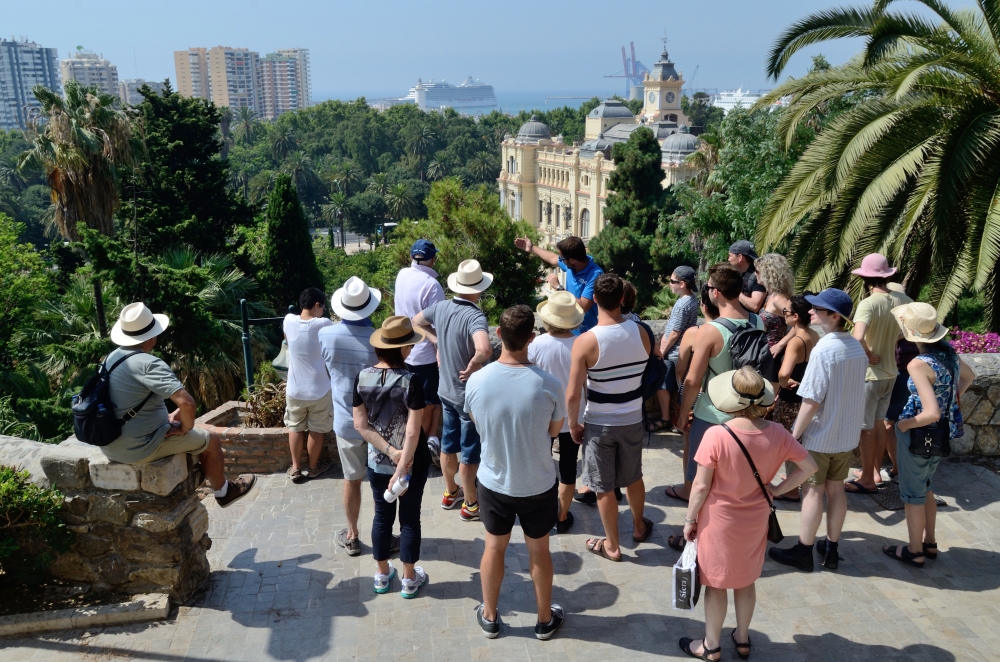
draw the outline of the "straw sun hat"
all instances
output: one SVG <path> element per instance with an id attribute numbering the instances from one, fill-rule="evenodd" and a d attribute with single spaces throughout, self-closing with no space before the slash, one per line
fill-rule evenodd
<path id="1" fill-rule="evenodd" d="M 117 346 L 129 347 L 138 345 L 164 332 L 169 325 L 169 320 L 167 316 L 162 314 L 154 314 L 141 302 L 135 302 L 123 308 L 117 321 L 110 332 L 110 338 Z"/>
<path id="2" fill-rule="evenodd" d="M 711 380 L 708 385 L 708 394 L 712 404 L 720 411 L 728 413 L 733 413 L 741 411 L 753 405 L 768 407 L 775 401 L 775 395 L 773 387 L 769 381 L 763 380 L 763 389 L 758 393 L 742 393 L 737 391 L 734 382 L 734 377 L 738 370 L 732 370 L 720 374 Z"/>
<path id="3" fill-rule="evenodd" d="M 381 327 L 373 332 L 370 338 L 370 344 L 374 347 L 389 349 L 415 345 L 424 339 L 424 333 L 414 329 L 409 318 L 405 316 L 391 316 L 384 320 Z"/>
<path id="4" fill-rule="evenodd" d="M 948 333 L 948 329 L 938 322 L 936 309 L 932 305 L 921 302 L 915 302 L 893 308 L 891 312 L 901 329 L 905 340 L 917 343 L 934 343 L 945 337 Z"/>
<path id="5" fill-rule="evenodd" d="M 573 294 L 564 290 L 552 292 L 548 299 L 539 303 L 536 310 L 543 321 L 556 328 L 569 330 L 578 327 L 585 317 L 585 313 Z"/>
<path id="6" fill-rule="evenodd" d="M 449 290 L 461 294 L 473 294 L 482 292 L 489 288 L 493 281 L 493 275 L 482 271 L 480 263 L 476 260 L 469 259 L 460 263 L 456 272 L 449 275 L 447 281 Z"/>

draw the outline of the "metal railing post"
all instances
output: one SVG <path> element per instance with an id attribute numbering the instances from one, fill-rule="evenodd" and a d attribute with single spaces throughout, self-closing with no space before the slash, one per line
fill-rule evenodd
<path id="1" fill-rule="evenodd" d="M 240 303 L 242 323 L 242 340 L 244 359 L 246 381 L 248 394 L 253 391 L 253 366 L 251 348 L 250 324 L 249 319 L 248 304 L 246 299 L 241 299 Z"/>

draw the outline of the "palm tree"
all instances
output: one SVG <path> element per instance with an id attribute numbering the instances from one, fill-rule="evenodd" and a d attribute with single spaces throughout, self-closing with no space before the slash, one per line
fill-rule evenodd
<path id="1" fill-rule="evenodd" d="M 437 138 L 437 135 L 431 127 L 425 125 L 413 131 L 407 141 L 406 146 L 407 151 L 418 160 L 419 179 L 422 183 L 424 180 L 424 170 L 423 166 L 424 160 Z"/>
<path id="2" fill-rule="evenodd" d="M 274 124 L 270 126 L 268 133 L 269 148 L 272 156 L 276 162 L 282 162 L 290 153 L 296 149 L 297 143 L 292 130 L 288 127 Z"/>
<path id="3" fill-rule="evenodd" d="M 238 144 L 250 145 L 254 143 L 261 133 L 262 126 L 254 110 L 244 106 L 239 108 L 234 118 L 235 123 L 232 133 L 234 141 Z"/>
<path id="4" fill-rule="evenodd" d="M 29 130 L 33 146 L 19 157 L 19 169 L 38 168 L 44 175 L 51 189 L 55 212 L 55 221 L 63 237 L 72 241 L 79 240 L 78 227 L 80 223 L 107 236 L 114 236 L 114 217 L 120 206 L 121 178 L 134 162 L 140 146 L 133 134 L 131 121 L 115 96 L 98 92 L 95 87 L 85 88 L 75 81 L 68 81 L 65 87 L 65 100 L 41 85 L 34 86 L 33 93 L 41 106 L 41 116 Z M 93 284 L 102 335 L 107 335 L 100 280 L 94 279 Z"/>
<path id="5" fill-rule="evenodd" d="M 311 158 L 302 151 L 297 150 L 289 154 L 286 158 L 281 168 L 281 171 L 291 176 L 294 185 L 301 198 L 308 189 L 318 186 L 320 180 L 313 167 Z"/>
<path id="6" fill-rule="evenodd" d="M 266 202 L 274 185 L 276 174 L 274 170 L 264 170 L 250 177 L 248 184 L 248 199 L 255 204 Z"/>
<path id="7" fill-rule="evenodd" d="M 390 185 L 388 179 L 388 175 L 385 173 L 374 173 L 369 179 L 367 190 L 375 193 L 383 197 L 385 197 L 389 191 Z"/>
<path id="8" fill-rule="evenodd" d="M 468 161 L 467 166 L 468 170 L 479 180 L 483 182 L 488 182 L 495 179 L 499 174 L 500 167 L 497 156 L 485 152 L 481 152 Z"/>
<path id="9" fill-rule="evenodd" d="M 400 182 L 391 186 L 389 190 L 384 197 L 386 205 L 392 216 L 398 223 L 404 216 L 412 211 L 415 202 L 413 193 L 409 186 L 404 182 Z"/>
<path id="10" fill-rule="evenodd" d="M 793 101 L 779 123 L 789 143 L 798 123 L 825 104 L 836 101 L 846 108 L 830 119 L 771 198 L 757 228 L 758 245 L 766 249 L 790 240 L 790 257 L 800 276 L 800 285 L 811 289 L 848 282 L 850 269 L 867 253 L 878 251 L 888 255 L 902 269 L 909 292 L 929 282 L 931 297 L 942 319 L 966 289 L 984 293 L 986 320 L 993 329 L 1000 327 L 1000 287 L 996 287 L 1000 255 L 1000 65 L 1000 8 L 995 0 L 977 0 L 975 8 L 954 11 L 939 0 L 918 0 L 934 18 L 888 11 L 893 0 L 877 0 L 871 8 L 840 8 L 817 13 L 794 24 L 778 39 L 770 55 L 768 73 L 776 79 L 799 49 L 833 38 L 864 38 L 865 50 L 846 65 L 785 82 L 759 101 L 762 107 L 788 94 Z"/>
<path id="11" fill-rule="evenodd" d="M 451 169 L 447 162 L 435 159 L 428 164 L 426 172 L 428 178 L 435 181 L 447 177 L 450 173 Z"/>
<path id="12" fill-rule="evenodd" d="M 233 113 L 230 107 L 224 107 L 219 109 L 220 123 L 220 131 L 222 144 L 222 148 L 220 152 L 220 159 L 227 159 L 229 149 L 233 141 L 231 133 L 231 126 L 233 118 Z"/>
<path id="13" fill-rule="evenodd" d="M 339 230 L 341 237 L 341 246 L 344 246 L 344 223 L 347 216 L 349 207 L 347 194 L 342 191 L 336 191 L 329 196 L 329 203 L 321 206 L 321 214 L 328 224 L 328 236 L 330 248 L 334 248 L 333 229 L 335 220 L 339 225 Z"/>

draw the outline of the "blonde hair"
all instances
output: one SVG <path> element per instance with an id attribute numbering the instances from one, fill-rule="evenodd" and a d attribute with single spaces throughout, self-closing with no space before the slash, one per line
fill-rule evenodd
<path id="1" fill-rule="evenodd" d="M 790 298 L 794 291 L 794 277 L 787 260 L 785 256 L 775 253 L 770 253 L 761 256 L 754 261 L 758 283 L 764 286 L 769 293 L 776 292 Z"/>
<path id="2" fill-rule="evenodd" d="M 765 387 L 764 380 L 757 370 L 749 366 L 744 366 L 736 371 L 733 377 L 733 386 L 740 393 L 757 393 L 763 391 Z M 751 419 L 763 418 L 770 408 L 762 405 L 752 405 L 744 409 L 736 412 L 730 412 L 735 417 L 743 417 Z"/>

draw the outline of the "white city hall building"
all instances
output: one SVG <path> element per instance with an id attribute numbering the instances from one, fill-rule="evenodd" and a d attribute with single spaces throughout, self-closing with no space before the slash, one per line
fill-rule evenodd
<path id="1" fill-rule="evenodd" d="M 535 116 L 521 127 L 516 136 L 507 135 L 502 144 L 502 168 L 498 179 L 501 203 L 513 219 L 528 221 L 540 229 L 550 244 L 572 234 L 588 240 L 602 230 L 609 178 L 614 169 L 611 153 L 614 143 L 626 142 L 633 131 L 642 126 L 651 128 L 661 145 L 664 187 L 690 179 L 696 174 L 685 158 L 698 149 L 698 138 L 690 134 L 680 103 L 683 80 L 664 49 L 660 59 L 644 80 L 644 107 L 637 117 L 619 100 L 607 100 L 590 112 L 586 118 L 585 141 L 581 144 L 565 145 L 561 136 L 551 137 L 548 127 Z"/>

